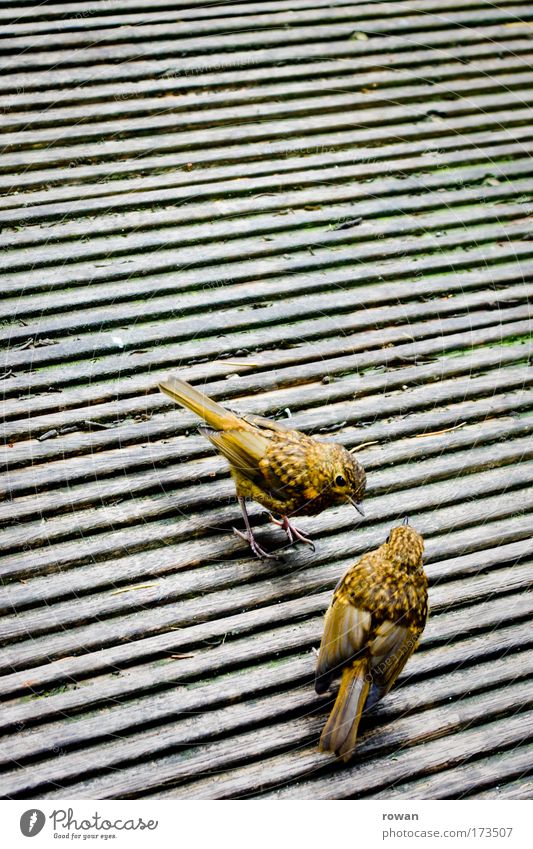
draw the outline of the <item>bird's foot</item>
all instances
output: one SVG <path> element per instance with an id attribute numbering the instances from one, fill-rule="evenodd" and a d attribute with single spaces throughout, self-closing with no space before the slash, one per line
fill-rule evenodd
<path id="1" fill-rule="evenodd" d="M 292 544 L 295 539 L 310 546 L 312 551 L 315 552 L 316 548 L 312 540 L 300 532 L 295 526 L 291 524 L 287 516 L 283 516 L 281 520 L 276 520 L 270 513 L 270 521 L 285 531 L 290 544 Z"/>
<path id="2" fill-rule="evenodd" d="M 279 555 L 267 552 L 258 544 L 253 535 L 241 531 L 234 527 L 233 528 L 233 532 L 248 543 L 253 553 L 260 559 L 271 559 L 278 560 L 280 559 Z"/>

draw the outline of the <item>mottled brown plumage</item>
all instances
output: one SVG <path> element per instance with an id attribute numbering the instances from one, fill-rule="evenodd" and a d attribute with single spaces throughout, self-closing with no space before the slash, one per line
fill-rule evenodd
<path id="1" fill-rule="evenodd" d="M 389 691 L 417 645 L 428 615 L 427 580 L 422 563 L 423 539 L 414 529 L 405 524 L 392 530 L 386 542 L 377 549 L 365 555 L 347 571 L 335 589 L 332 602 L 326 614 L 325 625 L 317 663 L 315 689 L 319 694 L 327 691 L 334 677 L 341 675 L 341 683 L 335 704 L 320 738 L 320 750 L 333 752 L 347 761 L 353 756 L 362 709 L 371 707 Z"/>
<path id="2" fill-rule="evenodd" d="M 201 417 L 210 427 L 199 429 L 217 448 L 228 461 L 235 482 L 238 499 L 242 509 L 247 533 L 235 532 L 248 540 L 253 551 L 260 557 L 270 556 L 258 546 L 253 536 L 246 510 L 245 499 L 250 498 L 265 506 L 269 512 L 280 515 L 280 521 L 273 520 L 285 530 L 290 543 L 295 538 L 313 545 L 288 520 L 293 515 L 314 515 L 335 504 L 350 502 L 362 513 L 359 502 L 364 494 L 366 479 L 364 469 L 343 446 L 333 443 L 324 443 L 295 430 L 289 430 L 277 422 L 257 416 L 239 417 L 183 381 L 172 377 L 158 385 L 162 391 Z"/>

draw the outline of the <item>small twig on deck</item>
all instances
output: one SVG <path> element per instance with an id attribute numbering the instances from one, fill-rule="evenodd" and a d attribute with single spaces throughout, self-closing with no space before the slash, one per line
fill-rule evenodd
<path id="1" fill-rule="evenodd" d="M 377 444 L 379 444 L 379 440 L 375 440 L 373 441 L 369 441 L 361 444 L 350 449 L 349 450 L 350 453 L 354 453 L 358 451 L 363 449 L 363 448 Z"/>
<path id="2" fill-rule="evenodd" d="M 114 427 L 114 425 L 96 421 L 92 420 L 84 420 L 83 425 L 89 428 L 93 427 L 99 429 L 110 429 Z"/>
<path id="3" fill-rule="evenodd" d="M 224 359 L 223 362 L 224 365 L 228 365 L 240 367 L 260 367 L 264 364 L 252 362 L 244 362 L 232 361 Z"/>
<path id="4" fill-rule="evenodd" d="M 454 431 L 466 425 L 466 421 L 455 426 L 440 430 L 432 432 L 417 434 L 414 438 L 421 438 L 440 435 L 445 434 L 449 432 Z"/>
<path id="5" fill-rule="evenodd" d="M 37 438 L 40 442 L 53 438 L 57 437 L 58 433 L 57 429 L 51 429 L 43 434 Z"/>
<path id="6" fill-rule="evenodd" d="M 112 592 L 111 595 L 115 595 L 132 591 L 136 591 L 150 588 L 157 587 L 159 584 L 151 584 L 141 585 L 133 587 L 128 587 L 117 590 Z"/>

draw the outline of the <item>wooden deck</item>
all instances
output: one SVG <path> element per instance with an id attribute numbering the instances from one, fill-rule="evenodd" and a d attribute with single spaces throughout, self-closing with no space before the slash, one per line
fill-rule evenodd
<path id="1" fill-rule="evenodd" d="M 260 0 L 206 5 L 205 0 L 81 0 L 38 6 L 1 3 L 0 160 L 1 291 L 0 330 L 5 444 L 0 488 L 1 554 L 0 795 L 5 798 L 533 798 L 533 522 L 532 374 L 528 298 L 533 293 L 533 5 L 512 0 L 359 2 L 346 0 Z M 157 381 L 172 370 L 240 410 L 291 419 L 295 426 L 356 448 L 368 471 L 367 520 L 355 523 L 353 508 L 336 508 L 300 524 L 319 540 L 316 555 L 299 547 L 279 563 L 255 561 L 230 527 L 241 520 L 225 465 L 196 432 L 194 419 L 158 392 Z M 364 722 L 357 759 L 346 768 L 316 750 L 330 701 L 313 693 L 313 672 L 324 612 L 338 576 L 406 513 L 426 538 L 432 612 L 422 643 L 394 690 Z M 262 540 L 273 547 L 280 540 L 257 506 L 251 510 Z"/>

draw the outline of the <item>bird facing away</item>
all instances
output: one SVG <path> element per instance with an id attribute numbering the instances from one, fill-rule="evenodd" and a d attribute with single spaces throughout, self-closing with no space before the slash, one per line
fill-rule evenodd
<path id="1" fill-rule="evenodd" d="M 254 538 L 247 513 L 245 499 L 250 498 L 260 503 L 272 514 L 277 514 L 281 519 L 270 519 L 285 530 L 290 544 L 296 539 L 309 544 L 314 548 L 312 542 L 290 523 L 289 518 L 295 514 L 314 515 L 333 505 L 350 502 L 364 516 L 360 502 L 365 491 L 366 479 L 363 467 L 343 446 L 333 443 L 323 443 L 296 430 L 290 430 L 275 421 L 257 416 L 238 417 L 184 381 L 170 377 L 158 387 L 176 401 L 202 418 L 209 427 L 199 429 L 213 444 L 228 461 L 245 522 L 246 532 L 233 531 L 248 541 L 254 553 L 261 558 L 275 556 L 263 551 Z"/>
<path id="2" fill-rule="evenodd" d="M 317 663 L 315 689 L 320 694 L 326 692 L 335 676 L 341 675 L 341 683 L 335 703 L 321 736 L 319 746 L 320 750 L 334 753 L 345 761 L 350 760 L 354 752 L 361 715 L 364 708 L 369 709 L 389 691 L 417 645 L 428 616 L 427 580 L 422 563 L 423 539 L 414 529 L 405 524 L 391 530 L 387 541 L 377 549 L 366 554 L 346 572 L 337 585 L 326 618 Z"/>

